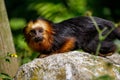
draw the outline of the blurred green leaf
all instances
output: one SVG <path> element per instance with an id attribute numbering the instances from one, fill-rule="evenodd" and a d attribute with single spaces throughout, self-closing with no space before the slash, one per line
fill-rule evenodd
<path id="1" fill-rule="evenodd" d="M 103 8 L 103 13 L 106 15 L 111 15 L 111 12 L 109 8 Z"/>
<path id="2" fill-rule="evenodd" d="M 30 62 L 32 60 L 28 57 L 26 57 L 22 60 L 22 64 L 24 64 Z"/>
<path id="3" fill-rule="evenodd" d="M 68 0 L 68 4 L 70 8 L 70 10 L 71 8 L 73 12 L 74 10 L 74 15 L 76 13 L 80 14 L 86 12 L 87 10 L 87 1 L 85 0 Z"/>
<path id="4" fill-rule="evenodd" d="M 105 75 L 98 77 L 95 79 L 92 80 L 116 80 L 114 78 L 108 75 Z"/>
<path id="5" fill-rule="evenodd" d="M 10 76 L 4 73 L 0 73 L 0 79 L 7 80 L 13 80 Z"/>
<path id="6" fill-rule="evenodd" d="M 25 19 L 19 18 L 12 18 L 10 21 L 10 23 L 12 30 L 17 30 L 22 28 L 25 27 L 26 22 Z"/>
<path id="7" fill-rule="evenodd" d="M 118 39 L 113 42 L 116 44 L 117 48 L 117 52 L 119 52 L 120 54 L 120 39 L 119 41 Z"/>

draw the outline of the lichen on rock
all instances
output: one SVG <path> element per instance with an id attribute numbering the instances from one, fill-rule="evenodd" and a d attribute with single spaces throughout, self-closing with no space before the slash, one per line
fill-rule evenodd
<path id="1" fill-rule="evenodd" d="M 104 57 L 96 56 L 86 53 L 77 51 L 73 51 L 71 52 L 70 52 L 59 54 L 52 55 L 47 57 L 43 58 L 34 59 L 33 61 L 23 65 L 20 67 L 14 79 L 15 80 L 92 80 L 97 78 L 101 76 L 107 75 L 111 77 L 112 79 L 116 80 L 120 80 L 120 67 L 119 62 L 113 63 L 115 62 L 113 57 L 109 57 L 105 58 Z M 120 57 L 119 55 L 118 57 Z"/>

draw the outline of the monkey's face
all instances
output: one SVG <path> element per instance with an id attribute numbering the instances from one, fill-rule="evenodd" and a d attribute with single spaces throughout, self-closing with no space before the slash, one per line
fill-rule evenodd
<path id="1" fill-rule="evenodd" d="M 45 40 L 50 38 L 48 37 L 51 36 L 54 32 L 53 31 L 50 23 L 44 20 L 40 19 L 39 21 L 39 19 L 35 21 L 30 21 L 26 27 L 24 29 L 24 34 L 27 42 L 30 43 L 28 42 L 37 43 L 41 43 Z"/>
<path id="2" fill-rule="evenodd" d="M 31 30 L 30 30 L 29 34 L 29 38 L 33 41 L 37 43 L 40 42 L 42 42 L 44 38 L 44 30 L 41 28 L 36 28 Z"/>

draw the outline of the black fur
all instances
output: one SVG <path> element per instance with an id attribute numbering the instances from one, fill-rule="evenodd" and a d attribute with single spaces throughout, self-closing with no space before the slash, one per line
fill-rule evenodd
<path id="1" fill-rule="evenodd" d="M 82 49 L 87 52 L 94 53 L 96 52 L 96 49 L 99 41 L 98 37 L 98 33 L 92 21 L 89 17 L 78 17 L 74 18 L 67 20 L 64 21 L 59 23 L 53 24 L 53 27 L 56 33 L 54 36 L 54 40 L 53 49 L 57 50 L 57 48 L 59 48 L 62 43 L 64 43 L 65 38 L 68 37 L 75 37 L 76 39 L 75 48 L 74 46 L 73 50 L 78 49 Z M 115 51 L 116 47 L 114 43 L 112 42 L 117 38 L 119 38 L 120 40 L 120 30 L 116 31 L 118 29 L 114 29 L 116 30 L 113 30 L 107 38 L 102 42 L 101 41 L 101 46 L 100 53 L 103 54 L 107 54 Z M 110 29 L 114 28 L 115 27 L 113 23 L 112 22 L 101 18 L 95 17 L 93 17 L 100 29 L 102 29 L 106 27 L 107 27 L 107 30 L 104 31 L 103 34 L 104 35 L 110 31 Z"/>

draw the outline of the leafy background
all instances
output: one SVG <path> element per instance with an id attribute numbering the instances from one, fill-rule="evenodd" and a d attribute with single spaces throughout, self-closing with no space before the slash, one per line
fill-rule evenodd
<path id="1" fill-rule="evenodd" d="M 5 2 L 11 27 L 14 39 L 14 40 L 16 51 L 19 57 L 20 62 L 20 66 L 21 65 L 32 60 L 33 59 L 38 55 L 38 53 L 31 51 L 26 44 L 26 43 L 23 36 L 23 32 L 22 31 L 25 26 L 27 23 L 29 21 L 38 17 L 43 17 L 47 19 L 51 20 L 54 22 L 59 22 L 66 19 L 73 18 L 71 17 L 86 15 L 84 14 L 88 11 L 91 11 L 93 14 L 93 16 L 97 16 L 103 18 L 113 21 L 116 23 L 118 23 L 120 20 L 120 7 L 119 5 L 120 1 L 118 0 L 5 0 Z M 116 41 L 117 44 L 120 43 L 119 41 Z M 119 48 L 118 51 L 120 51 Z"/>

